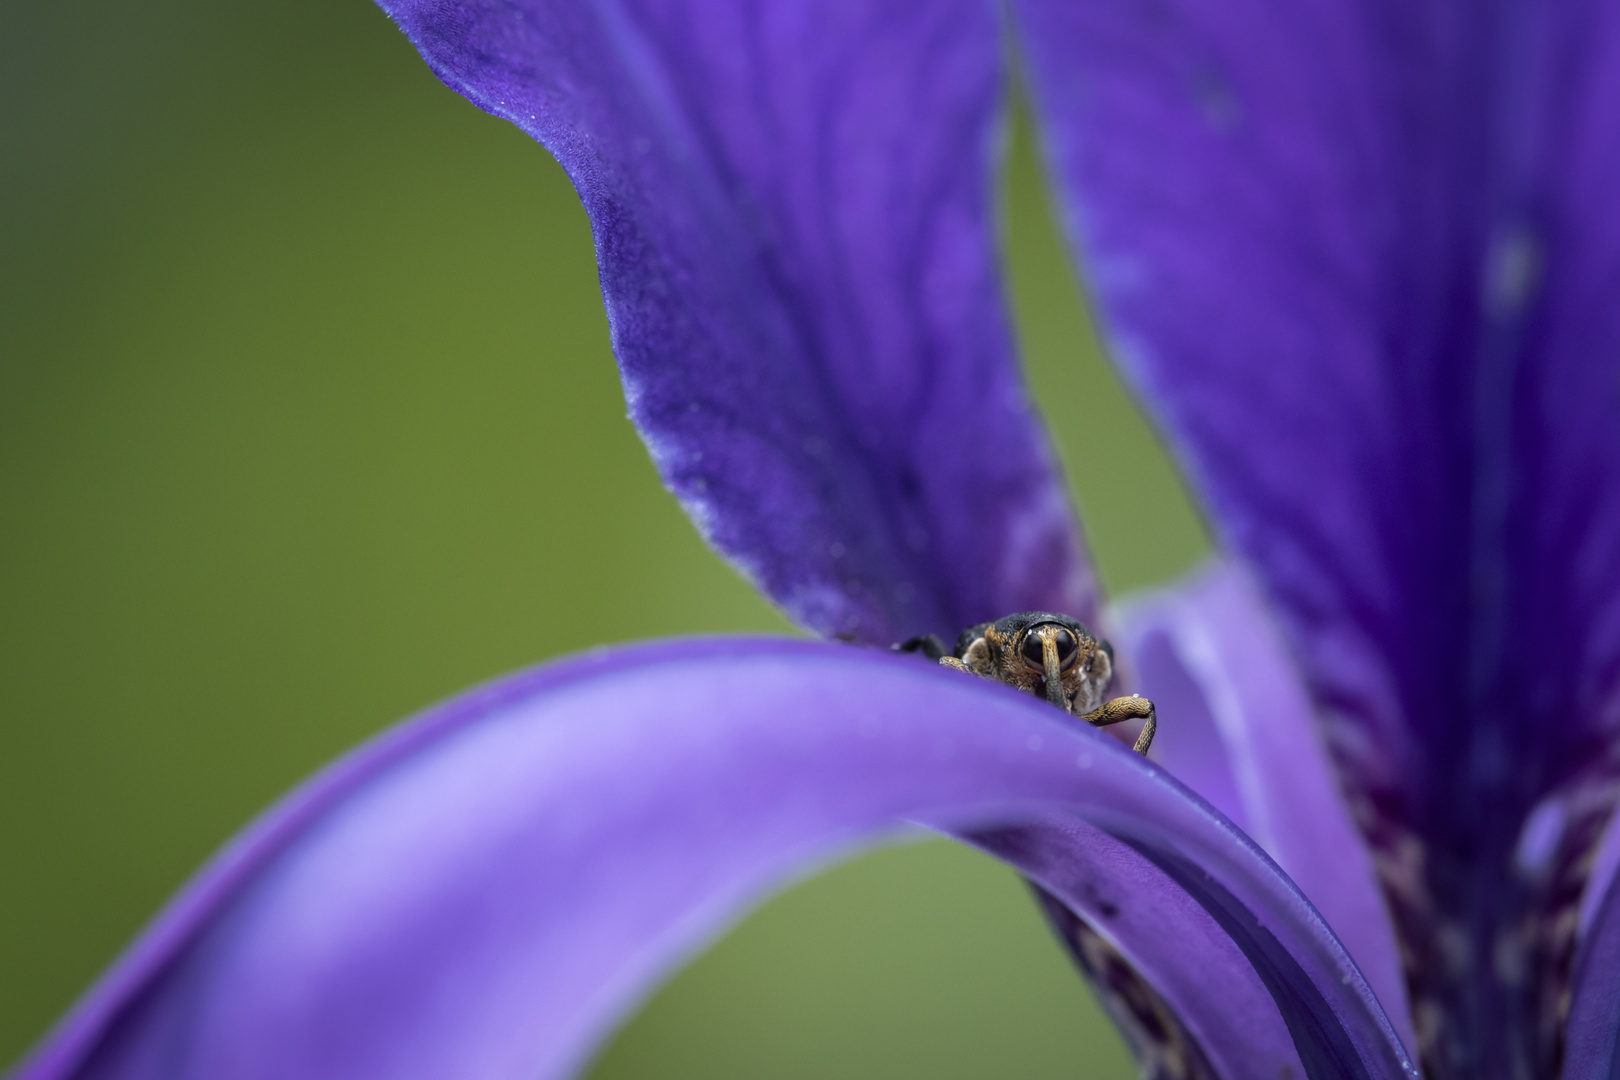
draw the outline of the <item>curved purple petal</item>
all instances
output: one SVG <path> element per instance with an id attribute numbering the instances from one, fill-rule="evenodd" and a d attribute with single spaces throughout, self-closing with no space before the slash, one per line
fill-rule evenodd
<path id="1" fill-rule="evenodd" d="M 1612 1080 L 1620 1075 L 1620 893 L 1610 864 L 1596 899 L 1584 905 L 1578 960 L 1574 967 L 1567 1033 L 1567 1053 L 1562 1074 L 1564 1080 Z M 1612 860 L 1615 843 L 1612 829 L 1604 844 L 1605 854 Z M 1601 884 L 1598 873 L 1593 874 L 1593 887 Z"/>
<path id="2" fill-rule="evenodd" d="M 798 621 L 822 634 L 884 645 L 927 631 L 953 637 L 964 626 L 1019 610 L 1050 609 L 1091 617 L 1094 586 L 1066 494 L 1015 367 L 996 271 L 991 185 L 1004 77 L 995 8 L 978 0 L 590 0 L 381 0 L 445 83 L 543 142 L 570 174 L 592 219 L 605 301 L 631 412 L 663 477 L 705 536 Z"/>
<path id="3" fill-rule="evenodd" d="M 1073 230 L 1118 357 L 1167 427 L 1227 540 L 1257 568 L 1322 714 L 1359 823 L 1368 836 L 1411 968 L 1429 1063 L 1437 1075 L 1547 1075 L 1560 1054 L 1555 1016 L 1565 983 L 1582 866 L 1609 806 L 1592 797 L 1614 774 L 1620 664 L 1620 355 L 1620 202 L 1620 8 L 1590 0 L 1541 4 L 1322 0 L 1280 5 L 1247 0 L 1014 0 L 1029 70 Z M 1514 854 L 1526 836 L 1546 850 L 1528 875 Z M 1578 804 L 1593 814 L 1577 820 L 1558 808 Z"/>
<path id="4" fill-rule="evenodd" d="M 1592 912 L 1589 927 L 1583 931 L 1579 958 L 1574 970 L 1568 1020 L 1566 1057 L 1562 1073 L 1563 1080 L 1613 1080 L 1620 1075 L 1620 889 L 1608 882 Z"/>
<path id="5" fill-rule="evenodd" d="M 1110 937 L 1196 1031 L 1222 1075 L 1414 1076 L 1371 992 L 1311 905 L 1247 839 L 1173 780 L 1107 738 L 1013 691 L 884 653 L 811 643 L 715 640 L 616 650 L 510 677 L 436 709 L 343 760 L 263 818 L 193 883 L 15 1078 L 191 1079 L 565 1076 L 664 973 L 770 886 L 912 819 L 957 831 L 1007 859 Z"/>
<path id="6" fill-rule="evenodd" d="M 1178 587 L 1136 599 L 1117 610 L 1118 639 L 1135 661 L 1142 689 L 1174 723 L 1165 725 L 1154 746 L 1154 759 L 1238 823 L 1285 870 L 1331 925 L 1384 1005 L 1406 1046 L 1415 1044 L 1395 938 L 1370 859 L 1343 798 L 1308 695 L 1252 581 L 1239 566 L 1217 562 Z"/>
<path id="7" fill-rule="evenodd" d="M 1594 852 L 1581 903 L 1577 929 L 1577 939 L 1584 938 L 1589 934 L 1614 882 L 1620 874 L 1620 831 L 1612 820 Z"/>

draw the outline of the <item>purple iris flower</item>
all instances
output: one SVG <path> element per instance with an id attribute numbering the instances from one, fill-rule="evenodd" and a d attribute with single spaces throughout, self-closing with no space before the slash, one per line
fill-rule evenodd
<path id="1" fill-rule="evenodd" d="M 21 1080 L 565 1076 L 681 957 L 793 873 L 918 821 L 1003 858 L 1037 884 L 1054 926 L 1102 991 L 1151 1073 L 1225 1077 L 1490 1077 L 1620 1076 L 1620 843 L 1605 839 L 1620 774 L 1620 8 L 1593 0 L 1009 0 L 382 0 L 445 83 L 544 142 L 570 173 L 592 218 L 604 293 L 631 410 L 663 476 L 710 542 L 822 642 L 696 640 L 614 649 L 508 677 L 431 710 L 327 769 L 220 853 L 15 1075 Z M 1117 359 L 1151 406 L 1202 496 L 1225 554 L 1191 582 L 1105 613 L 1073 515 L 1015 366 L 996 265 L 993 177 L 1004 117 L 1009 37 L 1022 55 L 1053 172 Z M 1036 699 L 881 648 L 1030 608 L 1106 622 L 1163 718 L 1152 762 Z"/>

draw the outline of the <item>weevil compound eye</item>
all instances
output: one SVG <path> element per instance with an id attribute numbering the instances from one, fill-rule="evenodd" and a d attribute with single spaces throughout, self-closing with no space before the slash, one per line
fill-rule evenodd
<path id="1" fill-rule="evenodd" d="M 1022 645 L 1022 655 L 1026 663 L 1034 671 L 1044 671 L 1044 639 L 1050 634 L 1053 638 L 1060 670 L 1066 670 L 1074 665 L 1078 652 L 1078 642 L 1074 634 L 1060 625 L 1048 623 L 1029 628 Z"/>

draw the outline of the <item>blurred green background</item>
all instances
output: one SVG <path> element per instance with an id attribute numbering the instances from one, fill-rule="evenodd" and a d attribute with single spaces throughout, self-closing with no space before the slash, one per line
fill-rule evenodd
<path id="1" fill-rule="evenodd" d="M 65 2 L 0 10 L 0 802 L 0 1064 L 22 1052 L 215 846 L 290 785 L 388 723 L 479 679 L 600 641 L 701 631 L 788 631 L 787 624 L 703 547 L 657 480 L 622 411 L 583 213 L 560 171 L 537 145 L 443 89 L 384 17 L 362 0 Z M 872 854 L 775 899 L 662 991 L 604 1053 L 597 1077 L 1131 1076 L 1128 1059 L 1009 872 L 965 850 L 936 841 Z M 1103 364 L 1049 219 L 1027 129 L 1019 125 L 1005 188 L 1011 283 L 1032 379 L 1064 452 L 1108 585 L 1117 591 L 1161 580 L 1193 564 L 1207 543 L 1167 460 Z"/>

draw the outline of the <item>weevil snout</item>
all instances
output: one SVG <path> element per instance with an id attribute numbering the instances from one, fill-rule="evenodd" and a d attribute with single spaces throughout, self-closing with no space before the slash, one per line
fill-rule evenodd
<path id="1" fill-rule="evenodd" d="M 1047 700 L 1051 703 L 1067 710 L 1069 706 L 1069 696 L 1064 685 L 1064 674 L 1073 670 L 1078 661 L 1079 645 L 1075 635 L 1063 627 L 1050 623 L 1035 625 L 1027 630 L 1020 650 L 1026 669 L 1041 675 L 1041 687 Z"/>

